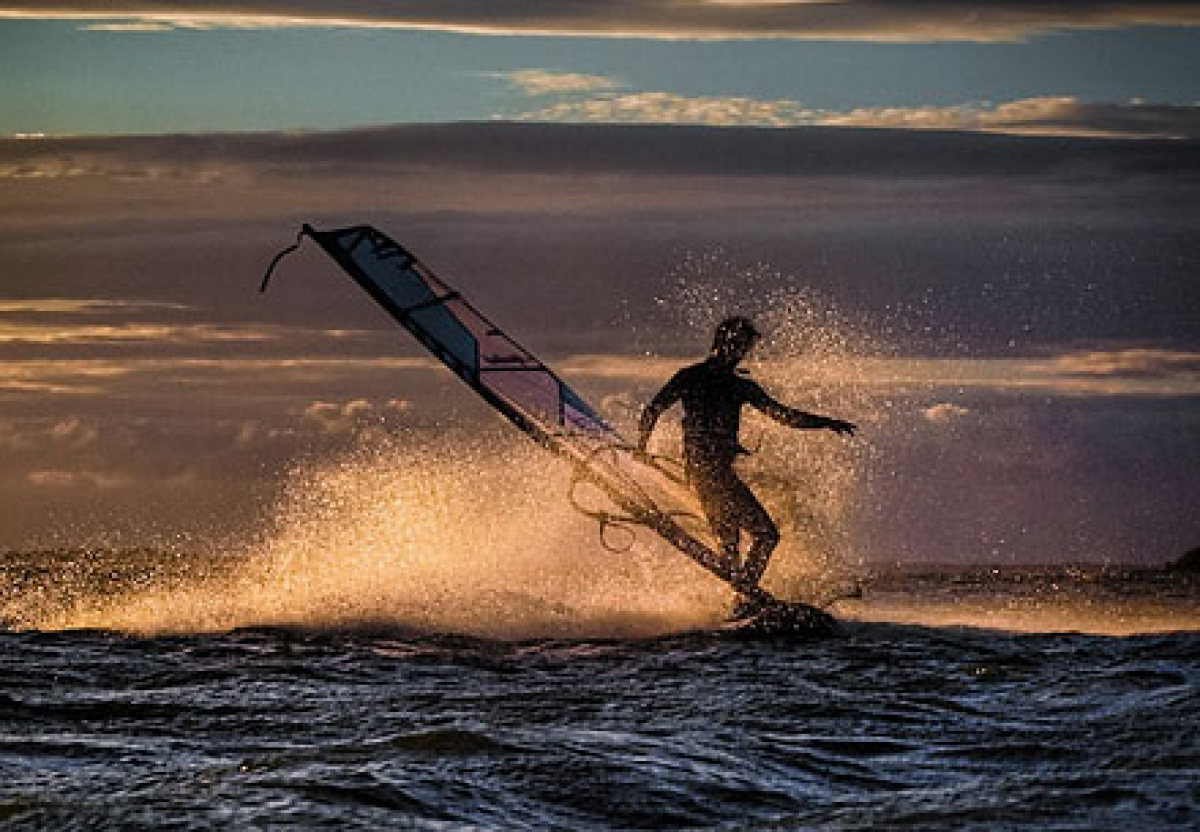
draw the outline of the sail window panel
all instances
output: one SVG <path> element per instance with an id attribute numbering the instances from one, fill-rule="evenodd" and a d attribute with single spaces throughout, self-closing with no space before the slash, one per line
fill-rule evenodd
<path id="1" fill-rule="evenodd" d="M 552 432 L 557 432 L 561 425 L 559 383 L 548 372 L 541 370 L 495 370 L 481 374 L 481 383 Z"/>
<path id="2" fill-rule="evenodd" d="M 452 300 L 447 302 L 446 307 L 460 320 L 462 324 L 474 337 L 478 343 L 480 368 L 485 370 L 496 369 L 543 369 L 540 362 L 461 300 Z"/>
<path id="3" fill-rule="evenodd" d="M 410 268 L 399 269 L 392 263 L 376 261 L 372 267 L 364 265 L 364 269 L 370 278 L 378 284 L 401 311 L 433 300 L 436 296 L 432 288 Z"/>
<path id="4" fill-rule="evenodd" d="M 564 426 L 572 433 L 581 433 L 598 438 L 617 439 L 610 427 L 592 413 L 572 407 L 568 400 L 563 409 Z"/>
<path id="5" fill-rule="evenodd" d="M 564 418 L 567 424 L 575 429 L 589 433 L 605 434 L 615 436 L 612 428 L 587 405 L 576 393 L 564 384 L 561 390 L 561 395 L 564 401 Z"/>
<path id="6" fill-rule="evenodd" d="M 444 283 L 425 266 L 420 261 L 412 260 L 408 268 L 422 281 L 427 284 L 432 292 L 439 297 L 444 297 L 457 294 L 451 288 Z"/>
<path id="7" fill-rule="evenodd" d="M 393 243 L 379 235 L 382 241 L 364 233 L 342 233 L 338 238 L 339 244 L 368 279 L 382 289 L 395 306 L 401 310 L 427 302 L 435 297 L 436 288 L 422 275 L 413 269 L 411 258 Z"/>
<path id="8" fill-rule="evenodd" d="M 475 373 L 478 369 L 478 344 L 475 338 L 463 323 L 443 303 L 414 311 L 411 315 L 412 324 L 422 331 L 461 366 Z"/>

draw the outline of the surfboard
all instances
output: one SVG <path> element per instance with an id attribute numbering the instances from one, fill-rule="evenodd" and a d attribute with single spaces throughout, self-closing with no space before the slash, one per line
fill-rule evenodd
<path id="1" fill-rule="evenodd" d="M 400 244 L 369 224 L 322 231 L 304 223 L 295 244 L 279 253 L 269 266 L 259 291 L 265 291 L 278 262 L 309 237 L 391 316 L 493 408 L 541 446 L 571 463 L 578 480 L 596 487 L 618 511 L 599 515 L 645 526 L 756 605 L 759 611 L 749 620 L 730 624 L 744 634 L 817 634 L 832 630 L 833 617 L 808 605 L 782 602 L 755 584 L 744 582 L 736 566 L 682 525 L 680 520 L 689 510 L 672 497 L 672 485 L 649 465 L 639 466 L 627 441 L 547 366 L 499 328 Z"/>

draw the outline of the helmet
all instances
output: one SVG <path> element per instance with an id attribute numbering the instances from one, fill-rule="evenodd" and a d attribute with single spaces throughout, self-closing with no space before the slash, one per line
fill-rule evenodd
<path id="1" fill-rule="evenodd" d="M 735 316 L 726 319 L 719 324 L 715 330 L 712 348 L 713 352 L 724 352 L 736 346 L 748 346 L 758 340 L 762 335 L 748 318 L 741 316 Z"/>

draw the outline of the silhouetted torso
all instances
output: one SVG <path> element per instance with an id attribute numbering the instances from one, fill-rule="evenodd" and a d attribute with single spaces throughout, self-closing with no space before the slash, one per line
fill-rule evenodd
<path id="1" fill-rule="evenodd" d="M 691 465 L 731 460 L 741 449 L 738 439 L 742 406 L 748 404 L 761 408 L 767 408 L 771 400 L 759 385 L 726 363 L 711 358 L 682 369 L 664 386 L 649 407 L 657 412 L 677 400 L 681 401 L 683 408 L 684 456 Z"/>

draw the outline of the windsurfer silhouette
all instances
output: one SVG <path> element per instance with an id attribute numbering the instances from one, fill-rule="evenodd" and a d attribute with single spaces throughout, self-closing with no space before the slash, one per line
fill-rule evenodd
<path id="1" fill-rule="evenodd" d="M 680 369 L 652 399 L 642 413 L 639 425 L 638 450 L 644 453 L 659 416 L 678 401 L 682 402 L 684 466 L 688 482 L 695 490 L 713 532 L 743 586 L 757 586 L 779 541 L 778 528 L 765 509 L 733 468 L 738 455 L 748 453 L 738 441 L 742 405 L 749 404 L 776 421 L 795 429 L 828 429 L 840 434 L 853 435 L 857 427 L 849 422 L 808 413 L 780 404 L 737 367 L 761 336 L 751 321 L 744 317 L 730 317 L 716 327 L 711 353 L 705 361 Z M 743 562 L 740 556 L 740 532 L 747 531 L 753 540 Z"/>

